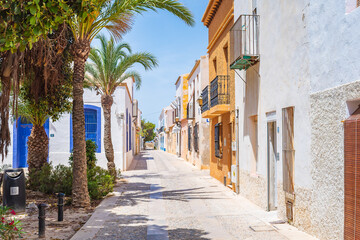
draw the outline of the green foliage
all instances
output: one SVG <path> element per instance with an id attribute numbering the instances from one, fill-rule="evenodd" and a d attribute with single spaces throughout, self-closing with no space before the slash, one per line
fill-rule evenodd
<path id="1" fill-rule="evenodd" d="M 21 222 L 15 218 L 16 213 L 15 212 L 15 211 L 5 206 L 0 206 L 0 216 L 1 220 L 0 225 L 0 235 L 1 239 L 6 240 L 11 240 L 21 238 L 21 234 L 25 233 L 23 232 L 21 226 Z"/>
<path id="2" fill-rule="evenodd" d="M 91 140 L 86 140 L 86 155 L 87 165 L 87 169 L 91 169 L 95 167 L 96 165 L 97 160 L 96 156 L 95 152 L 96 153 L 97 146 L 95 142 Z M 69 163 L 72 167 L 73 165 L 73 155 L 72 152 L 69 158 Z"/>
<path id="3" fill-rule="evenodd" d="M 141 136 L 144 137 L 144 141 L 147 142 L 151 141 L 155 138 L 156 134 L 154 130 L 155 130 L 155 124 L 154 124 L 143 119 L 141 121 L 142 132 L 141 130 Z"/>
<path id="4" fill-rule="evenodd" d="M 25 118 L 34 125 L 42 126 L 49 117 L 53 121 L 57 121 L 63 113 L 71 112 L 72 106 L 71 100 L 72 94 L 71 73 L 70 66 L 70 58 L 65 63 L 63 67 L 64 75 L 66 76 L 65 81 L 57 86 L 57 91 L 53 94 L 48 94 L 45 96 L 39 96 L 38 98 L 34 98 L 32 91 L 32 79 L 27 79 L 22 85 L 20 89 L 18 108 L 19 115 Z"/>
<path id="5" fill-rule="evenodd" d="M 155 11 L 158 9 L 165 10 L 173 14 L 183 20 L 187 24 L 192 26 L 194 24 L 194 20 L 192 14 L 183 4 L 176 0 L 117 0 L 109 1 L 101 0 L 103 1 L 95 0 L 84 0 L 80 1 L 72 2 L 72 9 L 75 11 L 69 23 L 69 25 L 76 41 L 86 40 L 91 42 L 100 31 L 105 28 L 116 38 L 121 39 L 122 35 L 131 29 L 132 24 L 135 14 L 143 13 L 149 10 Z"/>
<path id="6" fill-rule="evenodd" d="M 88 184 L 88 188 L 89 194 L 91 199 L 100 199 L 108 194 L 108 193 L 113 191 L 114 181 L 114 177 L 110 175 L 108 171 L 98 166 L 93 167 L 95 168 L 90 169 L 89 168 L 87 172 Z"/>
<path id="7" fill-rule="evenodd" d="M 96 166 L 97 159 L 95 154 L 97 146 L 94 141 L 88 140 L 86 142 L 86 150 L 87 170 L 88 188 L 89 194 L 91 199 L 100 199 L 108 194 L 108 193 L 113 191 L 114 181 L 114 177 L 110 175 L 109 171 L 100 167 Z M 73 163 L 73 156 L 72 153 L 69 159 L 69 162 L 72 167 Z"/>
<path id="8" fill-rule="evenodd" d="M 57 27 L 73 14 L 72 8 L 69 7 L 66 0 L 29 0 L 25 1 L 13 0 L 0 0 L 0 52 L 8 51 L 9 50 L 14 52 L 19 49 L 22 51 L 28 46 L 31 48 L 33 44 L 37 42 L 39 38 L 55 31 Z"/>
<path id="9" fill-rule="evenodd" d="M 85 69 L 86 70 L 85 83 L 96 90 L 100 95 L 112 95 L 120 84 L 128 78 L 133 77 L 137 88 L 140 88 L 141 84 L 141 77 L 139 73 L 135 71 L 129 71 L 137 63 L 143 66 L 145 70 L 150 70 L 158 65 L 156 57 L 147 52 L 133 53 L 132 52 L 129 44 L 123 43 L 115 44 L 115 41 L 112 37 L 108 42 L 104 35 L 97 36 L 101 43 L 99 49 L 91 49 L 89 57 L 92 63 L 87 63 Z"/>
<path id="10" fill-rule="evenodd" d="M 59 165 L 54 168 L 51 163 L 50 164 L 46 164 L 42 167 L 40 171 L 30 173 L 28 177 L 32 180 L 27 182 L 28 188 L 32 190 L 37 190 L 44 193 L 48 194 L 52 194 L 61 192 L 67 195 L 71 195 L 72 185 L 72 168 L 69 166 Z"/>

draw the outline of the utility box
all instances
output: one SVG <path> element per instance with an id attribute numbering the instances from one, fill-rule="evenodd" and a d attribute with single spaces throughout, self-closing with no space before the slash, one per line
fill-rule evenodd
<path id="1" fill-rule="evenodd" d="M 25 211 L 26 203 L 25 179 L 24 171 L 23 169 L 8 169 L 4 171 L 3 180 L 3 205 L 9 207 L 15 211 L 16 212 L 20 212 Z"/>

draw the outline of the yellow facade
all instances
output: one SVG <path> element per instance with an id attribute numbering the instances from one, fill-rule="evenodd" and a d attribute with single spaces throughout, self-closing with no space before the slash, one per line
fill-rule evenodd
<path id="1" fill-rule="evenodd" d="M 203 117 L 210 118 L 210 175 L 220 181 L 229 185 L 235 190 L 233 185 L 231 185 L 231 165 L 236 163 L 235 152 L 231 150 L 231 145 L 235 138 L 235 82 L 235 78 L 234 74 L 230 69 L 230 30 L 234 22 L 233 7 L 233 1 L 210 0 L 202 20 L 204 24 L 209 29 L 209 42 L 208 46 L 209 60 L 209 92 L 211 82 L 218 76 L 225 75 L 229 76 L 227 93 L 229 98 L 228 103 L 221 103 L 215 106 L 211 106 L 210 109 L 202 114 Z M 216 157 L 215 152 L 215 126 L 221 123 L 221 157 Z"/>

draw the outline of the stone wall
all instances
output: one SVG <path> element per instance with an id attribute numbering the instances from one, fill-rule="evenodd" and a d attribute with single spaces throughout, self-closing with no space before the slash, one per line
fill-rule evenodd
<path id="1" fill-rule="evenodd" d="M 267 203 L 267 195 L 266 180 L 263 176 L 252 174 L 246 170 L 240 169 L 240 194 L 254 203 L 264 209 L 266 209 Z"/>
<path id="2" fill-rule="evenodd" d="M 312 165 L 313 191 L 312 196 L 313 202 L 311 206 L 311 213 L 313 217 L 313 233 L 318 237 L 322 239 L 343 239 L 344 203 L 344 131 L 342 121 L 348 117 L 349 107 L 353 102 L 356 106 L 360 101 L 356 100 L 360 98 L 360 80 L 352 83 L 329 89 L 311 94 L 310 98 L 311 108 L 311 120 L 312 130 L 311 139 Z"/>

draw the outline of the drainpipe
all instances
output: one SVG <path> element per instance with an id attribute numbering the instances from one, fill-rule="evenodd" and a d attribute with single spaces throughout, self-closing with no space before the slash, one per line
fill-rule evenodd
<path id="1" fill-rule="evenodd" d="M 235 128 L 236 136 L 236 172 L 237 170 L 236 179 L 236 193 L 239 194 L 240 194 L 240 172 L 239 153 L 239 109 L 238 107 L 235 111 L 235 122 L 236 130 Z"/>

